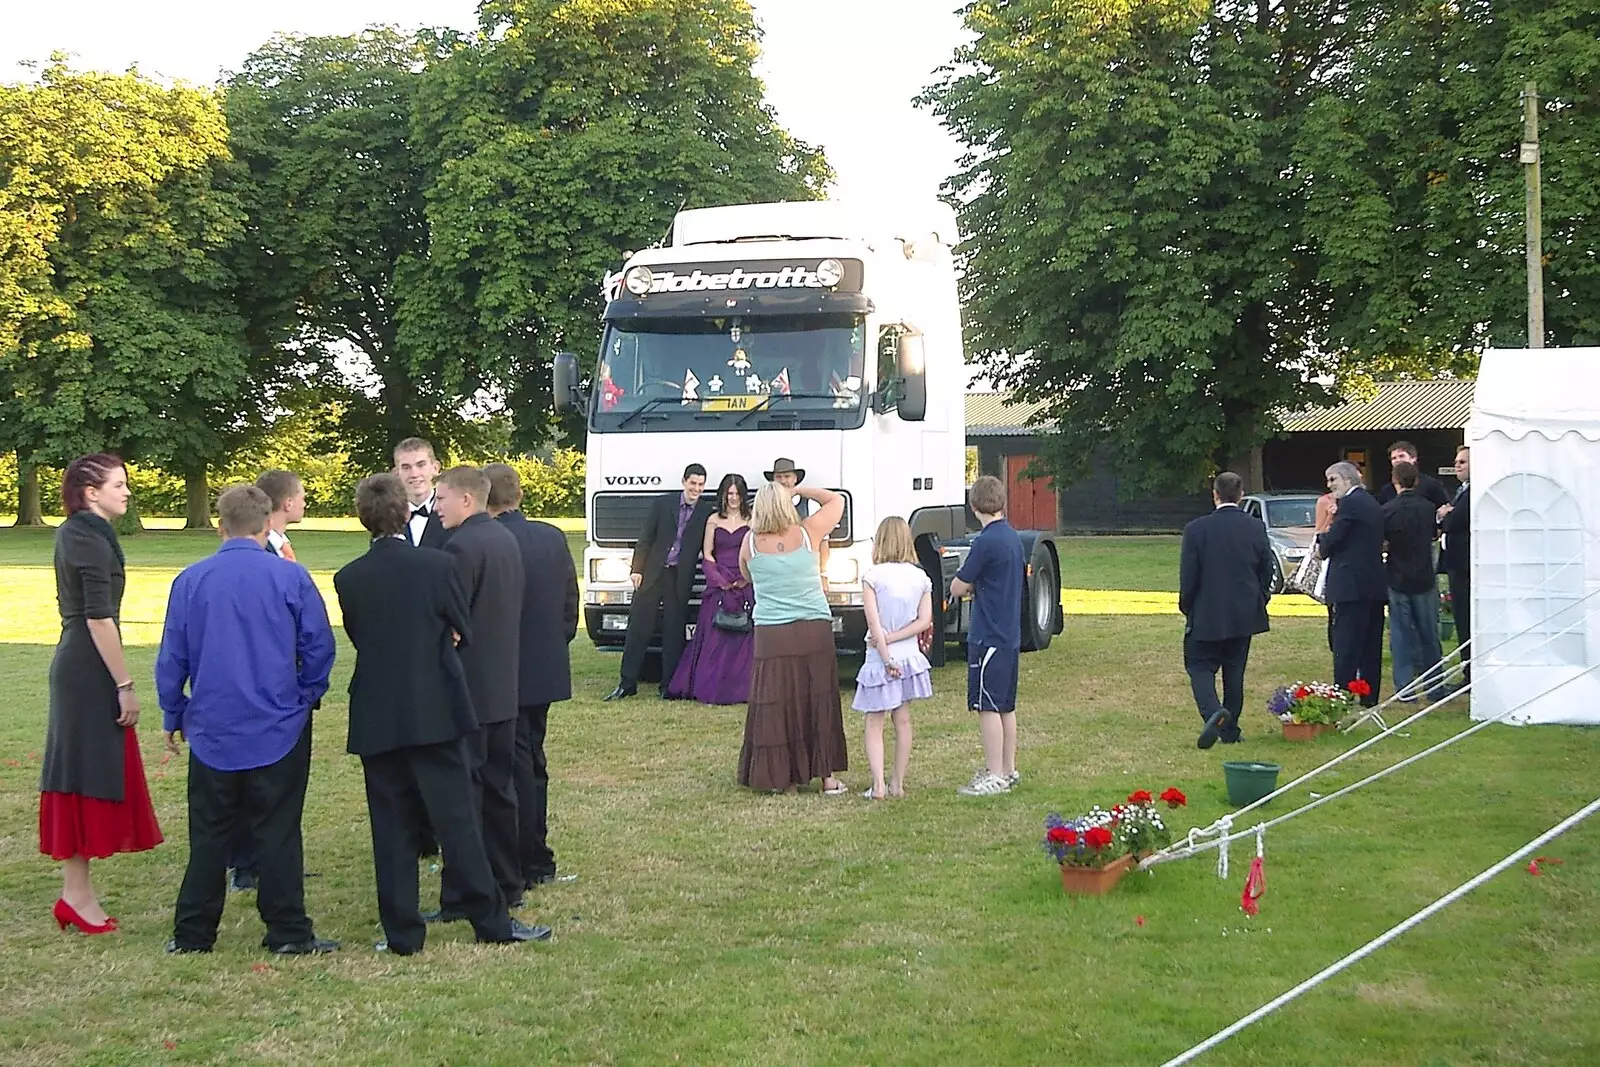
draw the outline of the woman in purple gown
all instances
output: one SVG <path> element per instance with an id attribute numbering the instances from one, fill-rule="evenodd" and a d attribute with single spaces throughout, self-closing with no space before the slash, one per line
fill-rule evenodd
<path id="1" fill-rule="evenodd" d="M 705 704 L 722 705 L 747 703 L 753 658 L 753 632 L 748 625 L 743 633 L 720 629 L 713 624 L 718 611 L 748 617 L 754 600 L 752 587 L 739 570 L 739 555 L 750 521 L 747 484 L 739 474 L 727 474 L 718 487 L 718 510 L 706 520 L 701 566 L 706 581 L 693 637 L 666 691 L 669 698 L 692 699 Z"/>

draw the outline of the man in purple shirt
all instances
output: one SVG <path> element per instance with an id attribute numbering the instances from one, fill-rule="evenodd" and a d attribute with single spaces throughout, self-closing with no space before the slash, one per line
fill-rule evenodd
<path id="1" fill-rule="evenodd" d="M 217 502 L 223 544 L 215 554 L 186 568 L 172 585 L 155 677 L 169 751 L 178 752 L 180 738 L 189 742 L 188 804 L 190 857 L 177 902 L 170 952 L 210 952 L 225 901 L 225 872 L 229 840 L 240 817 L 249 817 L 259 860 L 257 907 L 267 930 L 262 945 L 281 955 L 333 952 L 339 943 L 316 938 L 304 906 L 301 821 L 310 763 L 310 710 L 327 689 L 336 647 L 322 598 L 306 569 L 286 564 L 265 549 L 270 499 L 256 486 L 236 486 L 223 492 Z"/>
<path id="2" fill-rule="evenodd" d="M 633 591 L 619 683 L 605 699 L 609 701 L 634 696 L 649 646 L 660 621 L 662 670 L 660 689 L 663 697 L 685 647 L 688 605 L 700 555 L 706 521 L 713 503 L 702 499 L 707 477 L 705 467 L 693 462 L 684 469 L 681 493 L 664 495 L 653 503 L 634 550 L 631 571 Z"/>

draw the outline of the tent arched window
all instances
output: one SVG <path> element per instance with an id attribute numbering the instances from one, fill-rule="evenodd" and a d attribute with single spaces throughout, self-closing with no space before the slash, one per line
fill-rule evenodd
<path id="1" fill-rule="evenodd" d="M 1502 663 L 1533 666 L 1582 666 L 1586 661 L 1585 613 L 1581 605 L 1586 575 L 1585 538 L 1581 512 L 1574 498 L 1558 483 L 1541 475 L 1520 472 L 1495 481 L 1474 505 L 1475 597 L 1473 648 L 1487 650 L 1500 646 L 1492 658 Z"/>

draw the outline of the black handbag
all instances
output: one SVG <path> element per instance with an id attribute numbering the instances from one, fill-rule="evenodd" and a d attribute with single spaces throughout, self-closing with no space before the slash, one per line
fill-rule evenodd
<path id="1" fill-rule="evenodd" d="M 732 612 L 719 607 L 714 614 L 712 625 L 718 630 L 729 633 L 740 634 L 749 634 L 752 630 L 752 619 L 749 611 Z"/>

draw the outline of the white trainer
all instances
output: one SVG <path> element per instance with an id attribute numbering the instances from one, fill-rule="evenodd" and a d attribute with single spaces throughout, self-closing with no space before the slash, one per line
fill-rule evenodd
<path id="1" fill-rule="evenodd" d="M 1010 792 L 1011 784 L 1007 778 L 993 774 L 986 769 L 977 772 L 969 783 L 959 788 L 958 794 L 968 796 L 992 796 Z"/>

